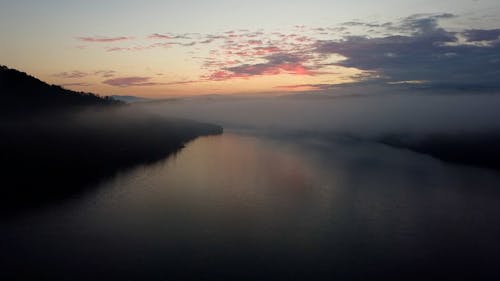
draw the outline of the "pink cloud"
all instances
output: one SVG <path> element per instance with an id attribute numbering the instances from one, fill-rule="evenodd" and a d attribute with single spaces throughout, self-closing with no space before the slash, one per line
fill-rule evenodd
<path id="1" fill-rule="evenodd" d="M 304 63 L 308 60 L 307 56 L 297 54 L 280 53 L 261 57 L 267 62 L 254 64 L 242 64 L 229 67 L 226 66 L 221 69 L 214 70 L 211 74 L 204 77 L 204 79 L 218 81 L 236 78 L 247 78 L 255 76 L 287 74 L 298 75 L 308 75 L 310 76 L 322 74 L 304 65 Z M 217 63 L 212 61 L 211 64 L 217 67 Z"/>
<path id="2" fill-rule="evenodd" d="M 215 71 L 210 74 L 203 77 L 208 80 L 215 81 L 220 81 L 227 80 L 235 78 L 248 78 L 254 76 L 269 76 L 282 74 L 284 73 L 296 75 L 307 75 L 311 76 L 317 74 L 317 72 L 311 70 L 299 63 L 285 63 L 276 65 L 268 64 L 243 65 L 227 68 L 225 70 L 221 70 Z"/>
<path id="3" fill-rule="evenodd" d="M 261 45 L 264 43 L 260 40 L 249 40 L 248 39 L 247 44 L 252 45 Z"/>
<path id="4" fill-rule="evenodd" d="M 322 67 L 312 54 L 316 40 L 309 36 L 312 29 L 297 25 L 293 32 L 287 34 L 281 32 L 265 33 L 261 31 L 237 30 L 231 30 L 215 34 L 197 34 L 153 33 L 146 38 L 160 41 L 149 45 L 128 47 L 124 46 L 110 46 L 105 49 L 109 52 L 124 51 L 140 51 L 159 47 L 167 48 L 175 46 L 184 47 L 190 47 L 194 56 L 199 49 L 198 44 L 214 44 L 214 49 L 210 50 L 207 57 L 193 57 L 202 61 L 202 68 L 208 70 L 207 74 L 200 76 L 203 81 L 209 80 L 218 81 L 236 78 L 247 78 L 260 75 L 277 75 L 281 74 L 304 75 L 318 75 L 323 74 L 319 71 Z M 140 86 L 159 85 L 143 77 L 124 77 L 144 80 L 139 80 L 107 81 L 107 83 L 123 86 Z"/>
<path id="5" fill-rule="evenodd" d="M 286 64 L 278 65 L 279 68 L 289 73 L 299 75 L 313 75 L 316 73 L 310 70 L 306 67 L 300 64 L 287 64 L 289 63 Z"/>
<path id="6" fill-rule="evenodd" d="M 263 55 L 272 53 L 276 53 L 282 51 L 280 48 L 273 46 L 268 46 L 266 47 L 255 47 L 254 50 L 256 51 L 255 55 Z"/>
<path id="7" fill-rule="evenodd" d="M 216 71 L 208 75 L 201 77 L 203 78 L 210 81 L 221 81 L 228 80 L 234 78 L 244 78 L 250 76 L 248 75 L 233 73 L 228 71 L 224 71 L 220 70 L 222 71 Z"/>

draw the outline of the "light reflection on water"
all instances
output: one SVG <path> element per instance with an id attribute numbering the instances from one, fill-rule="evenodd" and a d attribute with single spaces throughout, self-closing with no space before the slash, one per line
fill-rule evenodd
<path id="1" fill-rule="evenodd" d="M 476 279 L 490 273 L 498 260 L 494 258 L 500 249 L 500 226 L 497 216 L 500 212 L 499 176 L 491 171 L 450 165 L 425 156 L 376 144 L 343 141 L 331 142 L 309 139 L 282 139 L 226 134 L 196 139 L 179 153 L 162 162 L 125 172 L 101 186 L 94 192 L 60 206 L 5 223 L 1 234 L 2 259 L 9 259 L 7 268 L 17 268 L 26 263 L 35 264 L 33 272 L 47 273 L 51 277 L 68 280 L 93 278 L 95 273 L 101 277 L 124 279 L 160 279 L 176 277 L 204 279 L 238 279 L 261 280 L 284 279 L 329 279 L 333 277 L 353 279 L 377 276 L 400 278 L 404 276 L 430 276 L 439 272 L 448 277 L 473 275 Z"/>

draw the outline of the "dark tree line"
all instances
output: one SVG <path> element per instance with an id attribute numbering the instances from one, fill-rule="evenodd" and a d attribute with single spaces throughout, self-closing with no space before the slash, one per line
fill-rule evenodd
<path id="1" fill-rule="evenodd" d="M 171 120 L 138 111 L 120 102 L 88 93 L 80 93 L 64 89 L 58 86 L 50 85 L 17 70 L 1 67 L 0 72 L 0 96 L 2 101 L 0 119 L 0 206 L 9 210 L 18 210 L 20 206 L 35 205 L 63 197 L 85 189 L 123 169 L 159 160 L 181 149 L 185 143 L 201 135 L 218 134 L 222 132 L 222 127 L 185 120 Z"/>
<path id="2" fill-rule="evenodd" d="M 30 114 L 42 111 L 55 110 L 71 110 L 76 107 L 93 106 L 107 106 L 121 104 L 121 102 L 115 100 L 107 97 L 101 97 L 92 93 L 78 92 L 68 90 L 56 85 L 50 85 L 34 77 L 22 72 L 4 66 L 0 66 L 0 90 L 1 110 L 3 114 Z"/>

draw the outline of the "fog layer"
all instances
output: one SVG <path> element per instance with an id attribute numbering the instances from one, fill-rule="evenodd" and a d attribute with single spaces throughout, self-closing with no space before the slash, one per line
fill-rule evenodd
<path id="1" fill-rule="evenodd" d="M 251 130 L 255 132 L 299 132 L 348 134 L 356 137 L 369 138 L 392 134 L 402 134 L 417 137 L 429 134 L 442 133 L 472 133 L 496 130 L 500 129 L 500 95 L 479 93 L 473 94 L 430 94 L 426 92 L 406 92 L 400 93 L 334 97 L 314 94 L 297 96 L 260 98 L 230 98 L 218 97 L 177 100 L 138 105 L 165 116 L 186 118 L 219 124 L 230 130 Z"/>

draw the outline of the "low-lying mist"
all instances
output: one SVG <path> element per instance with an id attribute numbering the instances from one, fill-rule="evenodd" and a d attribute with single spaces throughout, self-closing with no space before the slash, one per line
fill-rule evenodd
<path id="1" fill-rule="evenodd" d="M 481 92 L 468 93 L 462 92 L 454 93 L 446 92 L 432 93 L 428 90 L 418 91 L 408 91 L 370 94 L 335 96 L 321 94 L 297 95 L 273 97 L 232 97 L 212 96 L 139 104 L 135 106 L 164 116 L 193 119 L 220 125 L 227 130 L 253 134 L 291 137 L 300 136 L 321 140 L 334 140 L 339 137 L 360 141 L 372 141 L 429 154 L 444 160 L 489 167 L 500 168 L 494 156 L 500 154 L 500 95 Z"/>
<path id="2" fill-rule="evenodd" d="M 257 132 L 269 131 L 284 132 L 334 132 L 369 138 L 387 134 L 402 134 L 416 136 L 437 133 L 471 133 L 495 130 L 500 129 L 500 96 L 491 94 L 435 94 L 413 93 L 333 97 L 311 94 L 307 96 L 289 96 L 262 98 L 243 98 L 227 97 L 183 99 L 138 105 L 151 111 L 165 116 L 191 119 L 218 124 L 232 130 L 253 130 Z"/>

